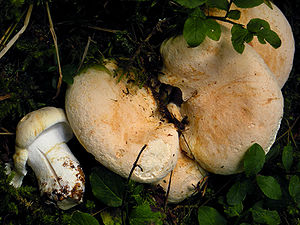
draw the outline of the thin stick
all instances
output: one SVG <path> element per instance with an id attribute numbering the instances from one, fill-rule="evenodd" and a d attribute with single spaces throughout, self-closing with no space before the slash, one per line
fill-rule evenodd
<path id="1" fill-rule="evenodd" d="M 291 125 L 293 126 L 289 126 L 288 130 L 281 135 L 281 136 L 276 139 L 276 141 L 280 140 L 282 138 L 287 134 L 289 134 L 294 127 L 298 121 L 300 117 L 297 117 L 293 124 Z"/>
<path id="2" fill-rule="evenodd" d="M 46 6 L 48 17 L 49 22 L 50 30 L 53 40 L 55 47 L 57 59 L 58 67 L 59 77 L 57 85 L 57 89 L 56 94 L 53 99 L 57 98 L 60 92 L 60 90 L 62 82 L 62 71 L 60 62 L 59 51 L 57 41 L 57 37 L 54 28 L 51 16 L 48 2 L 46 2 Z"/>
<path id="3" fill-rule="evenodd" d="M 88 37 L 88 41 L 83 54 L 80 64 L 77 70 L 77 73 L 79 71 L 82 66 L 84 62 L 84 58 L 85 59 L 88 52 L 89 47 L 90 45 L 90 43 L 92 40 L 90 36 Z"/>
<path id="4" fill-rule="evenodd" d="M 168 190 L 167 188 L 166 198 L 164 204 L 164 211 L 166 211 L 167 202 L 169 195 L 169 194 L 171 187 L 171 182 L 173 174 L 173 170 L 172 170 L 169 177 Z"/>
<path id="5" fill-rule="evenodd" d="M 121 32 L 123 31 L 117 30 L 116 30 L 104 28 L 93 26 L 89 26 L 87 27 L 95 30 L 97 30 L 106 32 L 113 33 Z"/>
<path id="6" fill-rule="evenodd" d="M 11 48 L 21 35 L 22 34 L 23 34 L 27 27 L 29 23 L 33 7 L 33 4 L 31 4 L 28 9 L 24 22 L 24 24 L 22 28 L 20 30 L 9 42 L 1 51 L 0 54 L 0 59 L 5 55 L 7 51 Z"/>
<path id="7" fill-rule="evenodd" d="M 0 46 L 3 45 L 4 47 L 4 41 L 8 35 L 8 34 L 11 30 L 12 28 L 12 24 L 6 31 L 2 37 L 0 41 Z"/>
<path id="8" fill-rule="evenodd" d="M 10 98 L 12 96 L 9 94 L 5 94 L 7 95 L 0 96 L 0 101 L 2 101 Z"/>
<path id="9" fill-rule="evenodd" d="M 125 201 L 127 198 L 129 182 L 133 173 L 135 168 L 138 167 L 137 163 L 142 153 L 145 149 L 147 146 L 147 144 L 145 144 L 140 151 L 134 163 L 133 162 L 133 167 L 132 167 L 128 177 L 127 180 L 125 188 L 123 195 L 121 209 L 121 213 L 122 225 L 125 225 L 124 217 L 124 213 Z"/>

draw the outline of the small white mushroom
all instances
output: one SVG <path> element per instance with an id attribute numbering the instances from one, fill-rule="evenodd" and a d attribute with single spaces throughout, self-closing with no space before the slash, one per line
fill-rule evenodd
<path id="1" fill-rule="evenodd" d="M 84 184 L 85 180 L 84 175 L 79 163 L 66 144 L 73 136 L 72 131 L 67 121 L 64 111 L 61 109 L 53 107 L 45 107 L 32 112 L 23 117 L 18 124 L 16 132 L 16 142 L 15 147 L 16 151 L 14 155 L 14 165 L 15 175 L 11 183 L 14 187 L 20 187 L 22 183 L 23 178 L 26 174 L 26 162 L 32 168 L 37 178 L 41 195 L 45 195 L 57 202 L 58 207 L 64 210 L 68 209 L 82 202 L 83 193 L 85 188 Z"/>
<path id="2" fill-rule="evenodd" d="M 93 67 L 84 71 L 74 78 L 74 84 L 67 89 L 65 105 L 67 116 L 75 135 L 87 151 L 94 155 L 96 160 L 114 172 L 124 177 L 128 177 L 131 169 L 141 149 L 145 144 L 147 145 L 140 158 L 131 178 L 136 181 L 146 183 L 151 183 L 159 180 L 166 176 L 175 167 L 179 146 L 178 132 L 173 125 L 163 122 L 159 114 L 156 102 L 150 90 L 146 88 L 139 88 L 137 85 L 128 83 L 124 78 L 119 83 L 107 69 Z M 110 65 L 109 68 L 116 67 Z"/>
<path id="3" fill-rule="evenodd" d="M 184 101 L 181 106 L 181 115 L 187 116 L 188 124 L 181 137 L 180 144 L 183 150 L 192 154 L 202 168 L 213 173 L 224 174 L 238 173 L 242 171 L 242 160 L 247 149 L 254 143 L 260 144 L 267 153 L 275 139 L 276 134 L 279 128 L 283 112 L 283 98 L 275 77 L 259 54 L 249 45 L 246 46 L 243 54 L 239 54 L 233 49 L 230 38 L 230 30 L 222 26 L 222 35 L 219 41 L 213 41 L 206 38 L 202 44 L 195 48 L 189 48 L 182 36 L 172 38 L 163 43 L 161 50 L 164 62 L 163 75 L 159 78 L 161 82 L 181 88 Z"/>
<path id="4" fill-rule="evenodd" d="M 277 33 L 280 38 L 282 42 L 280 47 L 278 49 L 274 49 L 271 45 L 267 44 L 261 44 L 256 37 L 249 43 L 259 54 L 264 60 L 270 69 L 274 74 L 281 89 L 283 87 L 288 78 L 292 68 L 295 49 L 295 45 L 294 40 L 292 29 L 288 21 L 284 15 L 277 6 L 271 3 L 273 9 L 269 8 L 266 4 L 262 4 L 256 7 L 252 8 L 242 9 L 238 8 L 233 4 L 231 9 L 233 10 L 237 9 L 241 11 L 241 19 L 232 21 L 243 24 L 247 24 L 251 19 L 258 18 L 262 19 L 266 21 L 270 24 L 270 28 Z M 209 13 L 214 16 L 225 16 L 225 11 L 211 9 Z M 222 24 L 230 28 L 231 28 L 232 24 L 218 21 Z"/>

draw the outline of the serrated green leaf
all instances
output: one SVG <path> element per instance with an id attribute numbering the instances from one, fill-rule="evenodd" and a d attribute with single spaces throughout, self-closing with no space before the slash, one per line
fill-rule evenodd
<path id="1" fill-rule="evenodd" d="M 256 33 L 263 29 L 268 29 L 269 31 L 270 27 L 270 26 L 268 22 L 264 20 L 258 18 L 254 18 L 249 21 L 247 25 L 247 29 L 251 32 Z"/>
<path id="2" fill-rule="evenodd" d="M 236 20 L 240 19 L 241 13 L 239 10 L 230 10 L 228 13 L 227 17 L 230 19 Z"/>
<path id="3" fill-rule="evenodd" d="M 212 8 L 217 8 L 223 10 L 228 10 L 228 8 L 229 4 L 227 0 L 208 0 L 207 3 L 208 6 Z"/>
<path id="4" fill-rule="evenodd" d="M 274 211 L 268 210 L 266 210 L 258 207 L 256 208 L 252 208 L 251 211 L 253 219 L 255 222 L 264 224 L 273 225 L 277 225 L 281 223 L 280 217 L 277 211 L 273 210 Z"/>
<path id="5" fill-rule="evenodd" d="M 87 213 L 84 213 L 79 211 L 75 211 L 72 215 L 71 220 L 71 224 L 74 225 L 99 225 L 99 223 L 96 218 L 95 218 L 91 215 Z"/>
<path id="6" fill-rule="evenodd" d="M 257 6 L 263 3 L 265 1 L 263 0 L 233 0 L 233 3 L 240 8 L 252 8 Z"/>
<path id="7" fill-rule="evenodd" d="M 205 206 L 201 206 L 198 210 L 198 221 L 199 225 L 214 225 L 218 224 L 219 225 L 223 225 L 227 224 L 227 222 L 225 218 L 215 209 L 211 207 Z"/>
<path id="8" fill-rule="evenodd" d="M 141 225 L 145 224 L 145 225 L 149 224 L 153 224 L 162 225 L 163 224 L 162 220 L 162 216 L 160 212 L 153 212 L 150 207 L 149 203 L 144 203 L 144 204 L 134 207 L 130 214 L 129 219 L 129 221 L 130 225 Z"/>
<path id="9" fill-rule="evenodd" d="M 188 18 L 185 22 L 183 30 L 183 34 L 184 38 L 189 46 L 191 47 L 195 47 L 201 44 L 204 40 L 206 36 L 206 30 L 205 21 L 202 17 L 202 13 L 203 13 L 198 7 L 193 13 L 191 17 Z"/>
<path id="10" fill-rule="evenodd" d="M 289 171 L 293 163 L 293 148 L 290 143 L 288 145 L 284 147 L 282 154 L 282 162 L 284 167 L 286 171 Z"/>
<path id="11" fill-rule="evenodd" d="M 298 208 L 300 208 L 300 180 L 298 176 L 295 175 L 291 177 L 289 184 L 289 191 L 290 195 L 294 200 L 297 204 Z"/>
<path id="12" fill-rule="evenodd" d="M 206 35 L 211 39 L 217 41 L 220 39 L 221 33 L 221 29 L 220 24 L 215 21 L 216 20 L 210 19 L 206 19 L 208 20 L 205 20 L 206 31 Z"/>
<path id="13" fill-rule="evenodd" d="M 244 167 L 245 173 L 248 177 L 251 176 L 255 175 L 260 172 L 261 168 L 262 169 L 265 162 L 265 153 L 261 146 L 255 143 L 249 148 L 245 155 L 244 160 Z"/>
<path id="14" fill-rule="evenodd" d="M 90 176 L 90 182 L 92 187 L 92 191 L 95 197 L 105 204 L 112 207 L 117 207 L 121 206 L 122 202 L 122 198 L 125 185 L 124 179 L 119 176 L 116 174 L 104 168 L 96 167 L 98 168 L 93 168 L 92 172 Z"/>
<path id="15" fill-rule="evenodd" d="M 187 8 L 195 8 L 201 5 L 202 5 L 208 1 L 206 0 L 175 0 L 175 2 L 176 2 L 183 6 Z"/>
<path id="16" fill-rule="evenodd" d="M 279 184 L 275 178 L 271 176 L 264 176 L 260 175 L 256 177 L 256 179 L 257 183 L 262 192 L 269 198 L 271 199 L 278 200 L 281 198 L 282 194 L 281 189 Z"/>
<path id="17" fill-rule="evenodd" d="M 247 194 L 247 192 L 248 186 L 247 188 L 248 182 L 239 182 L 239 181 L 232 185 L 232 186 L 227 193 L 226 197 L 228 205 L 237 205 L 242 203 L 242 202 L 245 198 Z"/>
<path id="18" fill-rule="evenodd" d="M 105 225 L 120 225 L 122 224 L 121 211 L 119 209 L 115 209 L 111 210 L 107 209 L 108 210 L 101 211 L 100 215 L 103 223 Z"/>

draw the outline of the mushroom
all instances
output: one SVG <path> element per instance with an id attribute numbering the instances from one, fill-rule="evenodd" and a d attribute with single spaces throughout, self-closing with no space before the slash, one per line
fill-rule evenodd
<path id="1" fill-rule="evenodd" d="M 258 18 L 262 19 L 269 22 L 271 29 L 278 34 L 282 42 L 280 47 L 278 49 L 274 49 L 271 45 L 267 44 L 261 44 L 256 37 L 249 43 L 261 56 L 274 74 L 281 89 L 283 87 L 288 78 L 292 68 L 295 49 L 295 46 L 293 34 L 291 27 L 289 23 L 284 15 L 277 6 L 271 3 L 273 9 L 269 8 L 266 4 L 262 4 L 256 7 L 244 9 L 238 8 L 233 4 L 230 10 L 235 10 L 237 9 L 241 11 L 241 16 L 239 20 L 233 20 L 234 22 L 243 24 L 247 24 L 251 19 Z M 225 16 L 225 11 L 218 10 L 212 8 L 209 12 L 210 15 L 217 16 Z M 231 28 L 232 24 L 227 23 L 219 21 L 221 24 Z"/>
<path id="2" fill-rule="evenodd" d="M 180 151 L 176 165 L 171 176 L 170 190 L 169 191 L 167 201 L 170 203 L 178 203 L 182 201 L 196 193 L 200 187 L 201 188 L 204 183 L 204 179 L 208 173 L 201 168 L 197 162 L 193 160 L 188 157 L 181 151 Z M 167 176 L 158 182 L 156 184 L 161 186 L 167 193 L 170 177 L 169 173 Z"/>
<path id="3" fill-rule="evenodd" d="M 67 121 L 64 111 L 61 109 L 53 107 L 45 107 L 28 114 L 21 119 L 17 126 L 16 133 L 16 139 L 14 159 L 15 173 L 11 184 L 16 187 L 20 187 L 23 179 L 27 172 L 26 167 L 26 162 L 32 168 L 37 178 L 41 195 L 45 195 L 57 202 L 58 207 L 64 210 L 68 209 L 82 202 L 82 199 L 85 187 L 84 185 L 85 181 L 84 175 L 79 163 L 66 144 L 73 136 L 72 131 Z"/>
<path id="4" fill-rule="evenodd" d="M 172 38 L 164 42 L 161 47 L 161 53 L 164 61 L 163 74 L 159 78 L 161 82 L 180 88 L 184 101 L 181 106 L 181 115 L 186 116 L 189 123 L 180 137 L 180 145 L 183 150 L 192 155 L 202 168 L 210 172 L 220 174 L 231 174 L 241 172 L 243 168 L 242 160 L 247 149 L 254 143 L 260 144 L 267 153 L 274 141 L 279 128 L 283 112 L 283 98 L 275 77 L 261 57 L 250 45 L 246 45 L 243 54 L 239 54 L 233 49 L 230 38 L 230 30 L 222 25 L 222 35 L 219 41 L 213 41 L 207 38 L 200 46 L 193 48 L 188 47 L 182 36 Z"/>
<path id="5" fill-rule="evenodd" d="M 158 107 L 150 89 L 144 87 L 140 88 L 124 79 L 119 82 L 113 76 L 115 66 L 107 64 L 108 68 L 98 67 L 90 67 L 82 72 L 74 78 L 74 83 L 68 89 L 66 93 L 66 100 L 65 104 L 67 116 L 75 135 L 87 151 L 94 155 L 97 161 L 114 172 L 127 178 L 140 151 L 145 144 L 147 146 L 142 153 L 137 166 L 134 170 L 131 179 L 143 183 L 151 183 L 159 180 L 166 176 L 176 165 L 179 146 L 179 140 L 176 128 L 171 124 L 165 123 L 159 114 Z"/>

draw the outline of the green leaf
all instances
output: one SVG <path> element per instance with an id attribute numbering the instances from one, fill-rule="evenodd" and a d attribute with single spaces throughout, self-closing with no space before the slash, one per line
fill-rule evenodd
<path id="1" fill-rule="evenodd" d="M 268 22 L 264 20 L 258 18 L 254 18 L 249 21 L 247 25 L 247 29 L 251 32 L 256 33 L 263 29 L 268 29 L 269 31 L 270 27 L 270 26 Z"/>
<path id="2" fill-rule="evenodd" d="M 270 198 L 275 200 L 279 200 L 281 198 L 282 194 L 281 189 L 279 184 L 275 178 L 271 176 L 263 176 L 261 175 L 256 177 L 256 180 L 259 187 L 266 196 Z"/>
<path id="3" fill-rule="evenodd" d="M 272 5 L 270 0 L 264 0 L 264 3 L 271 9 L 273 9 Z"/>
<path id="4" fill-rule="evenodd" d="M 290 143 L 288 145 L 284 147 L 282 155 L 282 159 L 283 165 L 286 171 L 289 171 L 293 163 L 293 148 Z"/>
<path id="5" fill-rule="evenodd" d="M 252 8 L 257 6 L 263 3 L 265 1 L 263 0 L 233 0 L 233 3 L 240 8 Z"/>
<path id="6" fill-rule="evenodd" d="M 227 202 L 230 205 L 237 205 L 242 203 L 242 202 L 245 198 L 247 194 L 248 182 L 242 182 L 242 183 L 238 181 L 234 184 L 233 185 L 229 190 L 226 196 Z"/>
<path id="7" fill-rule="evenodd" d="M 162 220 L 162 216 L 160 212 L 153 212 L 151 209 L 149 204 L 148 203 L 144 203 L 144 204 L 134 207 L 130 214 L 129 219 L 129 221 L 130 225 L 134 225 L 153 224 L 161 225 L 163 224 Z"/>
<path id="8" fill-rule="evenodd" d="M 208 1 L 206 0 L 176 0 L 174 1 L 180 4 L 180 5 L 185 7 L 188 8 L 195 8 L 201 5 L 202 5 Z"/>
<path id="9" fill-rule="evenodd" d="M 206 19 L 208 20 L 205 20 L 206 31 L 206 35 L 211 39 L 217 41 L 218 41 L 221 35 L 221 29 L 220 24 L 215 21 L 216 20 L 210 19 Z"/>
<path id="10" fill-rule="evenodd" d="M 274 159 L 278 157 L 277 156 L 281 153 L 281 147 L 278 143 L 278 145 L 273 145 L 269 151 L 266 155 L 266 161 L 269 161 Z"/>
<path id="11" fill-rule="evenodd" d="M 198 210 L 198 221 L 199 225 L 216 225 L 216 224 L 220 225 L 227 224 L 227 222 L 223 216 L 215 209 L 211 207 L 205 206 L 201 206 Z"/>
<path id="12" fill-rule="evenodd" d="M 231 39 L 232 44 L 234 48 L 237 52 L 241 54 L 244 50 L 245 46 L 244 44 L 245 40 L 246 35 L 247 37 L 248 31 L 246 29 L 239 25 L 236 25 L 236 24 L 232 26 L 231 33 L 232 34 Z"/>
<path id="13" fill-rule="evenodd" d="M 298 208 L 300 208 L 300 181 L 298 176 L 294 175 L 290 180 L 289 185 L 289 192 L 291 196 L 297 204 Z"/>
<path id="14" fill-rule="evenodd" d="M 77 70 L 75 66 L 70 64 L 63 66 L 62 69 L 63 78 L 62 79 L 63 81 L 70 85 L 73 84 L 73 79 L 75 75 Z"/>
<path id="15" fill-rule="evenodd" d="M 271 30 L 264 29 L 260 31 L 257 34 L 258 38 L 263 39 L 269 43 L 272 47 L 276 49 L 280 47 L 281 45 L 281 40 L 277 34 L 275 34 L 277 33 Z"/>
<path id="16" fill-rule="evenodd" d="M 240 19 L 241 13 L 239 10 L 230 10 L 228 13 L 227 17 L 230 19 L 236 20 Z"/>
<path id="17" fill-rule="evenodd" d="M 229 4 L 227 0 L 207 0 L 207 5 L 212 8 L 217 8 L 223 10 L 228 10 L 228 8 Z"/>
<path id="18" fill-rule="evenodd" d="M 71 220 L 71 224 L 74 225 L 99 225 L 99 224 L 96 218 L 95 218 L 91 215 L 87 213 L 79 212 L 81 211 L 75 211 L 72 215 Z"/>
<path id="19" fill-rule="evenodd" d="M 281 223 L 280 217 L 277 211 L 273 210 L 274 211 L 268 210 L 266 210 L 259 207 L 255 207 L 257 208 L 252 208 L 251 211 L 253 219 L 255 222 L 264 224 L 273 225 L 277 225 Z"/>
<path id="20" fill-rule="evenodd" d="M 243 204 L 241 203 L 236 205 L 230 206 L 225 207 L 227 206 L 225 206 L 224 212 L 230 217 L 233 217 L 240 216 L 243 211 Z"/>
<path id="21" fill-rule="evenodd" d="M 98 168 L 93 168 L 92 172 L 90 176 L 90 182 L 92 187 L 92 191 L 95 197 L 105 204 L 112 207 L 118 207 L 122 205 L 122 198 L 125 185 L 124 179 L 121 178 L 121 177 L 114 173 L 104 168 L 96 167 Z"/>
<path id="22" fill-rule="evenodd" d="M 113 209 L 109 210 L 110 209 L 102 211 L 101 211 L 100 215 L 102 219 L 103 224 L 106 225 L 120 225 L 122 224 L 121 211 L 117 209 Z"/>
<path id="23" fill-rule="evenodd" d="M 203 17 L 203 13 L 198 7 L 193 13 L 185 22 L 183 30 L 183 34 L 184 38 L 189 46 L 191 47 L 195 47 L 201 44 L 204 40 L 206 36 L 206 28 L 205 23 Z"/>
<path id="24" fill-rule="evenodd" d="M 245 173 L 248 177 L 251 176 L 256 175 L 262 169 L 265 162 L 265 153 L 261 146 L 260 145 L 255 143 L 249 148 L 245 155 L 244 160 L 244 165 Z"/>

